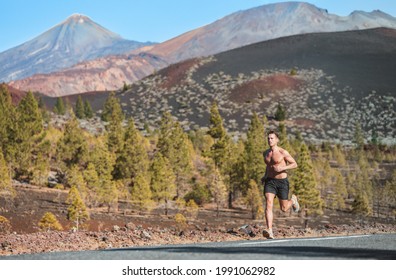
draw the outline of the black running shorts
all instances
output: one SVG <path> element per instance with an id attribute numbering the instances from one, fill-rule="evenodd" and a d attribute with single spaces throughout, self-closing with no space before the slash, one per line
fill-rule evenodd
<path id="1" fill-rule="evenodd" d="M 267 193 L 272 193 L 276 195 L 279 199 L 284 200 L 288 200 L 289 188 L 289 182 L 287 178 L 281 179 L 270 178 L 266 178 L 264 184 L 264 194 Z"/>

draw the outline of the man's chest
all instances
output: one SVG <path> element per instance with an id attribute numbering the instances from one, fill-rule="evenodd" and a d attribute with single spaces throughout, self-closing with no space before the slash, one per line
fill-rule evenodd
<path id="1" fill-rule="evenodd" d="M 284 162 L 284 158 L 282 154 L 279 152 L 275 151 L 271 151 L 267 153 L 264 158 L 265 158 L 265 163 L 271 165 L 275 165 Z"/>

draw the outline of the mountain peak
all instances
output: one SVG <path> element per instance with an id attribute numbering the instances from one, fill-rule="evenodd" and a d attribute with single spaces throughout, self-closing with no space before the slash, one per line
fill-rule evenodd
<path id="1" fill-rule="evenodd" d="M 87 19 L 91 19 L 87 16 L 79 13 L 75 13 L 73 14 L 67 18 L 70 19 L 81 19 L 79 18 Z"/>
<path id="2" fill-rule="evenodd" d="M 0 54 L 0 81 L 7 81 L 20 79 L 38 73 L 46 73 L 53 72 L 68 67 L 85 60 L 98 58 L 108 55 L 115 55 L 128 52 L 145 45 L 150 44 L 126 40 L 119 35 L 103 27 L 92 20 L 88 16 L 80 14 L 73 14 L 63 21 L 59 23 L 40 35 L 25 43 Z"/>
<path id="3" fill-rule="evenodd" d="M 66 30 L 69 34 L 69 36 L 79 36 L 82 32 L 85 36 L 92 37 L 90 36 L 97 37 L 97 36 L 101 37 L 121 39 L 121 36 L 118 35 L 103 27 L 97 23 L 87 16 L 82 14 L 75 13 L 70 16 L 64 21 L 55 26 L 53 29 L 49 30 L 50 31 L 57 28 L 61 27 L 62 29 L 61 33 L 65 33 Z"/>
<path id="4" fill-rule="evenodd" d="M 69 23 L 73 22 L 80 23 L 89 22 L 93 22 L 88 16 L 81 14 L 75 13 L 68 17 L 64 22 L 65 23 Z"/>

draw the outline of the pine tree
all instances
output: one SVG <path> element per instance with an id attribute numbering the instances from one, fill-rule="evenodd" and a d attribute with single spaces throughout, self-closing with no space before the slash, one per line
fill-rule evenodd
<path id="1" fill-rule="evenodd" d="M 76 230 L 78 231 L 81 224 L 82 224 L 90 219 L 89 214 L 83 201 L 79 193 L 77 188 L 74 186 L 72 186 L 69 192 L 66 203 L 70 204 L 67 215 L 68 220 L 72 221 L 74 222 L 76 226 Z"/>
<path id="2" fill-rule="evenodd" d="M 333 149 L 333 154 L 334 158 L 337 162 L 339 166 L 344 167 L 347 165 L 347 160 L 346 162 L 345 153 L 340 149 L 342 148 L 338 145 L 335 145 Z"/>
<path id="3" fill-rule="evenodd" d="M 47 231 L 54 230 L 60 231 L 64 229 L 63 228 L 54 214 L 50 212 L 46 212 L 41 219 L 38 224 L 39 228 Z"/>
<path id="4" fill-rule="evenodd" d="M 99 142 L 98 142 L 90 148 L 90 153 L 89 162 L 93 164 L 98 175 L 100 181 L 105 180 L 110 180 L 113 178 L 112 174 L 114 170 L 115 162 L 116 159 L 114 154 L 109 151 L 106 146 L 105 143 Z"/>
<path id="5" fill-rule="evenodd" d="M 300 148 L 303 142 L 303 138 L 300 131 L 298 129 L 295 133 L 295 137 L 294 138 L 290 143 L 291 146 L 294 153 L 298 154 L 300 150 Z"/>
<path id="6" fill-rule="evenodd" d="M 215 167 L 214 163 L 209 163 L 209 164 L 212 168 L 210 174 L 211 172 L 211 174 L 208 179 L 209 179 L 209 187 L 210 191 L 215 203 L 216 203 L 216 214 L 218 218 L 220 211 L 220 207 L 221 207 L 226 204 L 225 203 L 227 199 L 227 188 L 225 184 L 222 176 L 218 168 Z"/>
<path id="7" fill-rule="evenodd" d="M 43 128 L 43 118 L 36 99 L 33 94 L 29 91 L 26 95 L 19 103 L 17 108 L 18 116 L 18 128 L 25 138 L 29 138 L 42 132 Z"/>
<path id="8" fill-rule="evenodd" d="M 54 108 L 54 112 L 59 115 L 65 115 L 66 111 L 66 109 L 63 99 L 64 98 L 58 97 L 56 101 L 55 107 Z"/>
<path id="9" fill-rule="evenodd" d="M 7 87 L 3 83 L 0 86 L 0 150 L 2 150 L 7 161 L 11 161 L 14 157 L 13 156 L 14 153 L 12 152 L 13 142 L 15 138 L 14 131 L 15 117 L 16 119 L 14 106 L 12 104 L 12 99 Z"/>
<path id="10" fill-rule="evenodd" d="M 169 162 L 167 158 L 165 158 L 159 151 L 155 155 L 150 168 L 151 174 L 151 188 L 154 201 L 160 202 L 165 201 L 165 214 L 168 215 L 168 202 L 173 199 L 176 194 L 175 176 Z"/>
<path id="11" fill-rule="evenodd" d="M 84 103 L 84 114 L 87 119 L 89 119 L 93 118 L 94 115 L 91 105 L 88 100 L 85 100 Z"/>
<path id="12" fill-rule="evenodd" d="M 315 179 L 314 172 L 311 160 L 310 154 L 306 145 L 302 144 L 300 153 L 297 160 L 298 166 L 293 176 L 293 181 L 295 192 L 298 197 L 301 206 L 307 216 L 313 213 L 322 214 L 322 205 L 323 203 L 318 189 L 317 188 L 317 183 Z"/>
<path id="13" fill-rule="evenodd" d="M 224 138 L 226 134 L 226 132 L 223 125 L 223 121 L 220 115 L 218 107 L 216 102 L 213 102 L 213 103 L 210 110 L 210 124 L 208 134 L 213 138 L 217 140 L 220 139 Z"/>
<path id="14" fill-rule="evenodd" d="M 212 158 L 214 162 L 214 174 L 213 183 L 216 185 L 211 185 L 212 194 L 217 202 L 217 216 L 219 213 L 219 207 L 223 202 L 223 190 L 229 194 L 229 207 L 231 207 L 231 196 L 232 191 L 229 178 L 224 178 L 229 175 L 228 169 L 226 164 L 230 156 L 231 146 L 231 140 L 227 134 L 225 129 L 223 125 L 223 120 L 219 112 L 218 107 L 216 102 L 213 102 L 210 112 L 210 122 L 208 134 L 214 139 L 214 144 L 211 146 L 209 154 L 210 158 Z M 224 184 L 228 182 L 228 186 Z"/>
<path id="15" fill-rule="evenodd" d="M 88 153 L 88 148 L 86 139 L 82 130 L 79 126 L 77 119 L 74 117 L 72 117 L 65 126 L 64 134 L 61 138 L 58 143 L 56 152 L 57 160 L 61 165 L 64 164 L 69 168 L 73 165 L 77 165 L 82 166 L 87 161 Z"/>
<path id="16" fill-rule="evenodd" d="M 206 131 L 202 129 L 199 129 L 194 131 L 190 131 L 189 136 L 190 139 L 192 143 L 196 153 L 199 155 L 208 155 L 210 150 L 210 147 L 214 144 L 214 140 Z"/>
<path id="17" fill-rule="evenodd" d="M 284 123 L 280 121 L 278 131 L 279 129 L 279 146 L 288 151 L 290 154 L 294 154 L 294 151 L 288 139 L 286 127 Z"/>
<path id="18" fill-rule="evenodd" d="M 111 92 L 105 103 L 103 108 L 101 117 L 102 121 L 108 122 L 105 127 L 108 133 L 107 138 L 108 136 L 108 147 L 110 151 L 114 153 L 118 153 L 122 150 L 123 142 L 123 137 L 124 133 L 122 125 L 125 117 L 123 112 L 121 106 L 119 99 L 115 97 L 115 92 Z"/>
<path id="19" fill-rule="evenodd" d="M 249 180 L 249 185 L 246 196 L 246 202 L 247 206 L 251 209 L 251 213 L 252 217 L 253 220 L 262 218 L 264 212 L 263 205 L 263 198 L 261 193 L 255 180 Z"/>
<path id="20" fill-rule="evenodd" d="M 110 213 L 112 207 L 115 207 L 118 201 L 118 190 L 115 181 L 109 180 L 105 180 L 101 182 L 101 186 L 99 190 L 99 202 L 102 203 L 107 206 L 107 212 Z"/>
<path id="21" fill-rule="evenodd" d="M 365 153 L 361 150 L 359 151 L 358 152 L 358 164 L 356 167 L 356 175 L 357 177 L 355 182 L 354 183 L 356 189 L 356 193 L 362 195 L 367 196 L 367 199 L 369 203 L 369 207 L 371 208 L 370 213 L 373 213 L 372 209 L 374 202 L 373 188 L 373 184 L 371 178 L 373 176 L 373 172 L 368 161 L 366 153 Z"/>
<path id="22" fill-rule="evenodd" d="M 232 166 L 231 164 L 230 177 L 230 183 L 232 186 L 233 196 L 235 196 L 235 193 L 239 193 L 246 194 L 247 189 L 249 184 L 248 173 L 247 168 L 248 170 L 248 163 L 246 155 L 245 146 L 243 139 L 239 139 L 237 143 L 233 147 L 231 154 L 233 155 L 234 159 L 231 160 Z"/>
<path id="23" fill-rule="evenodd" d="M 187 135 L 183 130 L 179 122 L 174 120 L 172 116 L 169 112 L 164 112 L 161 122 L 157 147 L 161 154 L 169 160 L 176 178 L 177 194 L 178 197 L 182 197 L 186 191 L 185 186 L 192 169 L 192 151 L 193 153 L 192 145 Z"/>
<path id="24" fill-rule="evenodd" d="M 16 126 L 14 142 L 16 154 L 15 153 L 17 168 L 20 174 L 27 174 L 32 161 L 32 152 L 34 148 L 35 142 L 43 130 L 43 121 L 40 109 L 39 109 L 37 101 L 32 93 L 28 92 L 24 98 L 20 102 L 17 108 L 17 120 L 15 124 Z"/>
<path id="25" fill-rule="evenodd" d="M 170 160 L 176 179 L 177 189 L 177 196 L 183 196 L 186 192 L 186 186 L 187 182 L 190 177 L 193 168 L 192 159 L 194 150 L 192 144 L 187 135 L 182 129 L 178 121 L 177 123 L 176 121 L 172 136 L 175 141 L 173 142 L 174 156 Z"/>
<path id="26" fill-rule="evenodd" d="M 242 141 L 235 143 L 228 137 L 225 139 L 228 140 L 227 144 L 225 145 L 226 149 L 224 151 L 224 163 L 222 164 L 220 172 L 222 176 L 222 180 L 225 185 L 227 189 L 228 197 L 228 208 L 233 208 L 233 202 L 235 199 L 238 191 L 245 191 L 247 184 L 246 165 L 246 161 L 244 155 L 245 149 Z"/>
<path id="27" fill-rule="evenodd" d="M 279 103 L 278 104 L 277 109 L 275 113 L 275 120 L 280 121 L 282 121 L 286 120 L 286 111 L 284 107 Z"/>
<path id="28" fill-rule="evenodd" d="M 87 194 L 86 201 L 95 206 L 99 200 L 99 196 L 100 182 L 98 174 L 93 163 L 91 161 L 83 172 L 84 181 L 86 182 L 87 188 L 88 189 Z"/>
<path id="29" fill-rule="evenodd" d="M 67 182 L 70 187 L 75 186 L 78 190 L 83 200 L 86 201 L 86 198 L 88 194 L 87 185 L 86 181 L 85 181 L 82 173 L 77 165 L 73 165 L 67 174 Z"/>
<path id="30" fill-rule="evenodd" d="M 121 122 L 124 120 L 124 116 L 119 100 L 115 95 L 115 92 L 111 92 L 109 96 L 106 100 L 104 105 L 103 108 L 101 117 L 102 121 L 109 122 L 115 117 L 117 122 Z"/>
<path id="31" fill-rule="evenodd" d="M 157 146 L 158 150 L 162 153 L 162 155 L 168 158 L 168 159 L 172 156 L 174 152 L 173 145 L 172 141 L 174 140 L 172 136 L 174 125 L 175 127 L 175 122 L 170 112 L 166 111 L 163 115 L 161 119 L 159 134 Z"/>
<path id="32" fill-rule="evenodd" d="M 30 183 L 40 186 L 48 186 L 48 178 L 51 168 L 51 161 L 54 157 L 56 148 L 56 144 L 61 134 L 59 130 L 55 129 L 49 124 L 45 130 L 44 128 L 42 133 L 34 137 L 33 140 L 32 154 L 30 162 L 29 173 Z"/>
<path id="33" fill-rule="evenodd" d="M 31 182 L 39 186 L 45 186 L 48 182 L 48 175 L 50 171 L 50 159 L 48 153 L 45 152 L 40 149 L 39 150 L 35 152 L 37 153 L 32 163 L 31 170 Z"/>
<path id="34" fill-rule="evenodd" d="M 17 122 L 18 117 L 15 106 L 12 103 L 12 99 L 7 87 L 5 84 L 1 84 L 0 87 L 0 151 L 2 150 L 5 159 L 9 166 L 10 171 L 12 172 L 16 169 L 17 165 L 16 163 L 17 159 L 18 143 L 16 143 L 16 139 L 20 136 L 17 135 L 18 131 Z"/>
<path id="35" fill-rule="evenodd" d="M 142 173 L 138 173 L 135 178 L 134 181 L 133 185 L 131 189 L 131 196 L 132 200 L 138 204 L 138 208 L 142 210 L 144 210 L 149 209 L 152 205 L 152 192 L 150 188 L 150 184 L 147 178 L 147 174 Z"/>
<path id="36" fill-rule="evenodd" d="M 368 216 L 372 214 L 372 209 L 369 202 L 368 197 L 364 190 L 360 189 L 359 189 L 354 201 L 352 205 L 352 211 L 357 214 L 365 216 Z"/>
<path id="37" fill-rule="evenodd" d="M 356 145 L 356 149 L 358 150 L 362 150 L 364 146 L 364 136 L 362 130 L 361 125 L 358 121 L 355 126 L 354 138 L 354 142 Z"/>
<path id="38" fill-rule="evenodd" d="M 99 143 L 93 147 L 91 153 L 89 161 L 93 164 L 97 173 L 99 181 L 98 192 L 98 202 L 103 204 L 108 207 L 108 212 L 110 212 L 112 206 L 114 206 L 118 201 L 118 190 L 112 175 L 114 168 L 116 158 L 114 154 L 109 151 L 103 143 Z"/>
<path id="39" fill-rule="evenodd" d="M 313 164 L 315 172 L 315 176 L 317 184 L 318 190 L 319 190 L 322 197 L 326 197 L 326 195 L 329 189 L 332 186 L 333 170 L 331 167 L 328 159 L 324 158 L 322 153 L 320 152 L 314 161 L 314 164 Z"/>
<path id="40" fill-rule="evenodd" d="M 209 156 L 214 160 L 216 168 L 221 169 L 223 164 L 224 164 L 226 152 L 228 148 L 227 145 L 229 144 L 230 140 L 223 125 L 223 121 L 220 115 L 216 101 L 212 105 L 210 112 L 210 124 L 208 134 L 214 139 L 214 143 L 211 147 Z"/>
<path id="41" fill-rule="evenodd" d="M 146 149 L 145 139 L 141 134 L 136 128 L 133 119 L 129 119 L 124 138 L 124 145 L 122 149 L 117 158 L 115 168 L 113 174 L 116 179 L 121 179 L 126 180 L 133 184 L 134 178 L 139 174 L 147 174 L 149 167 L 149 160 L 148 155 Z"/>
<path id="42" fill-rule="evenodd" d="M 86 117 L 84 107 L 84 103 L 81 97 L 81 95 L 79 95 L 76 102 L 75 113 L 77 118 L 80 119 L 84 119 Z"/>
<path id="43" fill-rule="evenodd" d="M 330 201 L 329 206 L 333 209 L 345 209 L 345 199 L 348 195 L 346 186 L 345 181 L 340 171 L 336 170 L 337 169 L 332 169 L 332 177 L 336 179 L 332 183 L 332 190 L 328 198 L 329 198 Z"/>
<path id="44" fill-rule="evenodd" d="M 14 198 L 16 195 L 15 189 L 13 188 L 11 179 L 9 171 L 1 149 L 0 150 L 0 197 L 9 197 Z"/>
<path id="45" fill-rule="evenodd" d="M 263 159 L 263 152 L 268 149 L 268 145 L 265 136 L 265 129 L 263 124 L 258 117 L 256 113 L 254 113 L 247 134 L 247 138 L 246 142 L 245 149 L 247 167 L 247 178 L 255 180 L 256 182 L 260 182 L 265 172 L 266 168 L 265 163 Z"/>
<path id="46" fill-rule="evenodd" d="M 149 160 L 146 148 L 146 141 L 139 131 L 136 128 L 133 119 L 129 119 L 124 138 L 124 145 L 117 157 L 115 167 L 113 173 L 114 178 L 123 182 L 123 186 L 129 189 L 130 194 L 133 201 L 136 201 L 141 209 L 147 209 L 151 207 L 151 198 L 149 172 L 150 161 Z"/>

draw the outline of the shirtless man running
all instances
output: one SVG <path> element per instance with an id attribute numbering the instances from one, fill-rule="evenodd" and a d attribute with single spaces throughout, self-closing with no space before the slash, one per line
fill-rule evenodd
<path id="1" fill-rule="evenodd" d="M 273 206 L 275 197 L 278 197 L 281 209 L 284 212 L 288 211 L 291 206 L 294 212 L 298 212 L 300 207 L 296 196 L 293 194 L 290 200 L 288 200 L 289 190 L 289 183 L 286 171 L 290 169 L 297 168 L 297 164 L 293 157 L 284 149 L 278 146 L 279 139 L 278 134 L 274 131 L 270 131 L 268 134 L 268 143 L 270 148 L 264 152 L 264 159 L 267 166 L 265 174 L 263 178 L 264 188 L 264 192 L 266 203 L 265 215 L 267 228 L 263 233 L 264 237 L 270 239 L 274 239 L 272 227 L 273 219 Z"/>

